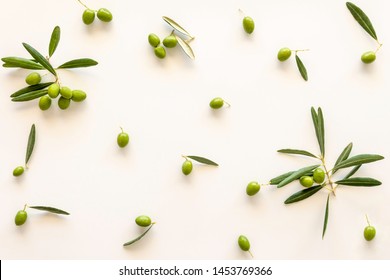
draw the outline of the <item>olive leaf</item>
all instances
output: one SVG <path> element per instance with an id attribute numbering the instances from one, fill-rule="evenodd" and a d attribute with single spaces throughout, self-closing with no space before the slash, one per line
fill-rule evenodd
<path id="1" fill-rule="evenodd" d="M 296 171 L 292 171 L 285 173 L 274 178 L 270 180 L 269 184 L 272 185 L 277 185 L 285 179 L 295 172 Z"/>
<path id="2" fill-rule="evenodd" d="M 173 28 L 177 31 L 191 38 L 195 38 L 189 34 L 188 31 L 187 31 L 176 22 L 168 17 L 164 16 L 163 15 L 162 19 L 166 22 Z"/>
<path id="3" fill-rule="evenodd" d="M 324 138 L 325 134 L 324 129 L 324 121 L 323 117 L 322 110 L 319 106 L 318 110 L 318 114 L 316 111 L 312 106 L 311 111 L 312 117 L 314 126 L 321 153 L 322 157 L 326 156 L 325 155 L 325 143 Z"/>
<path id="4" fill-rule="evenodd" d="M 377 36 L 374 28 L 370 20 L 366 14 L 357 6 L 354 4 L 350 2 L 346 2 L 346 5 L 349 10 L 354 18 L 369 35 L 376 40 L 377 40 Z"/>
<path id="5" fill-rule="evenodd" d="M 92 59 L 86 58 L 83 58 L 79 59 L 75 59 L 67 62 L 59 66 L 58 69 L 73 68 L 89 67 L 94 66 L 98 64 L 98 62 Z"/>
<path id="6" fill-rule="evenodd" d="M 35 128 L 35 124 L 34 123 L 31 127 L 29 136 L 28 141 L 26 152 L 25 162 L 26 166 L 32 154 L 34 148 L 35 142 L 36 132 Z"/>
<path id="7" fill-rule="evenodd" d="M 375 179 L 367 177 L 352 177 L 354 178 L 349 178 L 341 180 L 335 182 L 336 184 L 350 186 L 365 187 L 369 187 L 378 186 L 382 184 L 381 182 Z"/>
<path id="8" fill-rule="evenodd" d="M 347 159 L 348 159 L 349 156 L 351 152 L 353 145 L 353 143 L 352 142 L 347 145 L 339 156 L 335 163 L 335 166 L 339 164 L 341 162 Z M 333 175 L 336 171 L 337 172 L 338 169 L 334 168 L 333 169 Z"/>
<path id="9" fill-rule="evenodd" d="M 323 239 L 325 234 L 328 222 L 329 208 L 329 200 L 330 194 L 328 194 L 326 205 L 325 213 L 324 222 L 323 228 L 322 239 Z"/>
<path id="10" fill-rule="evenodd" d="M 45 206 L 27 206 L 30 208 L 42 211 L 44 211 L 56 214 L 65 215 L 70 215 L 69 213 L 63 210 L 57 208 Z"/>
<path id="11" fill-rule="evenodd" d="M 345 179 L 347 179 L 354 175 L 360 168 L 362 165 L 358 165 L 354 167 L 344 178 Z"/>
<path id="12" fill-rule="evenodd" d="M 192 159 L 200 163 L 208 165 L 217 166 L 218 166 L 218 164 L 214 162 L 213 161 L 203 157 L 197 156 L 185 156 Z"/>
<path id="13" fill-rule="evenodd" d="M 17 97 L 21 95 L 26 93 L 43 89 L 49 86 L 55 82 L 49 82 L 47 83 L 42 83 L 34 85 L 28 86 L 17 91 L 10 95 L 10 97 Z"/>
<path id="14" fill-rule="evenodd" d="M 181 38 L 179 36 L 175 35 L 176 40 L 177 38 L 178 43 L 183 50 L 186 54 L 186 55 L 192 59 L 195 59 L 195 56 L 193 51 L 189 44 Z"/>
<path id="15" fill-rule="evenodd" d="M 50 63 L 46 60 L 46 58 L 35 49 L 33 47 L 26 43 L 22 43 L 25 48 L 35 60 L 51 73 L 55 76 L 57 76 L 57 75 L 54 69 Z"/>
<path id="16" fill-rule="evenodd" d="M 299 55 L 295 55 L 297 66 L 302 77 L 305 81 L 308 81 L 308 76 L 307 71 L 303 63 L 299 57 L 297 56 Z"/>
<path id="17" fill-rule="evenodd" d="M 320 185 L 316 186 L 314 186 L 297 192 L 295 193 L 285 200 L 284 204 L 289 204 L 297 202 L 305 199 L 313 195 L 319 191 L 323 187 Z"/>
<path id="18" fill-rule="evenodd" d="M 302 155 L 311 157 L 316 158 L 318 157 L 313 154 L 309 152 L 304 150 L 292 149 L 279 149 L 281 150 L 276 151 L 280 153 L 293 154 Z"/>
<path id="19" fill-rule="evenodd" d="M 29 101 L 34 99 L 39 98 L 47 94 L 48 92 L 47 88 L 42 90 L 39 90 L 25 93 L 11 99 L 11 101 L 16 102 L 20 102 Z"/>
<path id="20" fill-rule="evenodd" d="M 384 159 L 384 157 L 380 155 L 372 154 L 359 154 L 361 155 L 354 156 L 341 162 L 334 167 L 336 169 L 340 169 L 358 165 L 366 164 L 369 163 Z"/>
<path id="21" fill-rule="evenodd" d="M 50 41 L 49 46 L 49 57 L 51 57 L 54 53 L 59 43 L 60 39 L 60 27 L 58 26 L 56 26 L 53 30 Z"/>
<path id="22" fill-rule="evenodd" d="M 1 59 L 4 63 L 5 62 L 2 66 L 6 68 L 19 68 L 35 70 L 40 70 L 44 69 L 44 67 L 38 63 L 25 58 L 15 57 L 5 57 Z"/>
<path id="23" fill-rule="evenodd" d="M 148 229 L 146 231 L 136 238 L 130 241 L 123 244 L 123 246 L 128 246 L 138 241 L 144 237 L 153 226 L 154 224 L 152 223 Z"/>
<path id="24" fill-rule="evenodd" d="M 280 188 L 290 183 L 304 175 L 309 172 L 314 170 L 315 169 L 321 165 L 318 164 L 316 165 L 314 165 L 302 168 L 294 172 L 283 180 L 277 185 L 277 188 Z"/>

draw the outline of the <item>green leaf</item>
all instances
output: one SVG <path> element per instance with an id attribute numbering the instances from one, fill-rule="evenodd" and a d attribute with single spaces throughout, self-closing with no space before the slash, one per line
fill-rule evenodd
<path id="1" fill-rule="evenodd" d="M 336 169 L 340 169 L 358 165 L 360 165 L 373 162 L 384 159 L 384 157 L 380 155 L 372 154 L 362 154 L 355 156 L 345 160 L 341 162 L 334 167 Z"/>
<path id="2" fill-rule="evenodd" d="M 69 213 L 63 210 L 51 207 L 43 206 L 27 206 L 30 208 L 42 211 L 44 211 L 56 214 L 65 215 L 70 215 Z"/>
<path id="3" fill-rule="evenodd" d="M 347 145 L 339 156 L 335 163 L 335 166 L 339 164 L 341 162 L 347 159 L 348 159 L 349 156 L 353 147 L 353 143 L 352 142 Z M 334 168 L 333 168 L 333 174 L 338 170 Z"/>
<path id="4" fill-rule="evenodd" d="M 12 98 L 11 101 L 16 102 L 22 102 L 29 101 L 34 99 L 39 98 L 47 94 L 48 92 L 47 88 L 42 90 L 39 90 L 25 93 L 16 97 Z"/>
<path id="5" fill-rule="evenodd" d="M 283 203 L 288 204 L 289 204 L 297 202 L 305 199 L 313 195 L 319 191 L 323 187 L 320 185 L 316 186 L 314 186 L 297 192 L 292 195 Z"/>
<path id="6" fill-rule="evenodd" d="M 55 76 L 57 76 L 57 75 L 54 69 L 50 63 L 46 60 L 46 58 L 35 49 L 33 47 L 26 43 L 22 43 L 25 48 L 35 60 L 51 73 Z"/>
<path id="7" fill-rule="evenodd" d="M 123 244 L 123 246 L 128 246 L 138 241 L 145 236 L 148 232 L 153 226 L 154 224 L 152 223 L 148 229 L 146 231 L 136 238 L 130 241 Z"/>
<path id="8" fill-rule="evenodd" d="M 194 38 L 187 31 L 176 22 L 168 17 L 164 16 L 163 15 L 162 19 L 166 22 L 173 28 L 177 31 L 191 38 Z"/>
<path id="9" fill-rule="evenodd" d="M 13 93 L 10 97 L 17 97 L 21 95 L 26 93 L 43 89 L 49 86 L 55 82 L 49 82 L 47 83 L 43 83 L 26 87 L 19 90 Z"/>
<path id="10" fill-rule="evenodd" d="M 272 185 L 277 185 L 281 182 L 286 178 L 288 177 L 296 171 L 291 171 L 286 173 L 285 173 L 274 178 L 270 180 L 269 184 Z"/>
<path id="11" fill-rule="evenodd" d="M 94 66 L 98 64 L 98 62 L 92 59 L 86 58 L 80 58 L 82 59 L 77 59 L 69 61 L 59 66 L 58 69 L 74 68 L 89 67 Z"/>
<path id="12" fill-rule="evenodd" d="M 50 41 L 49 46 L 49 57 L 51 57 L 54 53 L 59 43 L 60 39 L 60 27 L 58 26 L 56 26 L 53 30 Z"/>
<path id="13" fill-rule="evenodd" d="M 375 179 L 367 177 L 352 177 L 354 178 L 350 178 L 341 180 L 335 182 L 336 184 L 350 186 L 367 187 L 378 186 L 382 184 L 381 182 Z"/>
<path id="14" fill-rule="evenodd" d="M 354 4 L 350 2 L 346 2 L 346 5 L 349 10 L 355 19 L 370 36 L 376 40 L 377 40 L 377 36 L 374 28 L 370 20 L 366 14 L 358 7 Z"/>
<path id="15" fill-rule="evenodd" d="M 324 221 L 323 229 L 322 238 L 323 240 L 326 231 L 328 222 L 329 206 L 329 197 L 330 195 L 328 194 L 326 205 L 326 207 Z"/>
<path id="16" fill-rule="evenodd" d="M 193 51 L 189 44 L 178 36 L 176 34 L 175 36 L 180 46 L 186 54 L 186 55 L 192 59 L 195 59 L 195 56 Z"/>
<path id="17" fill-rule="evenodd" d="M 299 55 L 295 55 L 297 66 L 302 77 L 305 81 L 308 81 L 308 76 L 307 71 L 303 63 L 299 57 L 297 56 Z"/>
<path id="18" fill-rule="evenodd" d="M 17 57 L 5 57 L 1 59 L 4 62 L 3 67 L 10 68 L 19 68 L 37 70 L 41 70 L 45 68 L 41 65 L 35 62 L 28 59 Z"/>
<path id="19" fill-rule="evenodd" d="M 322 112 L 321 108 L 318 108 L 318 114 L 316 111 L 312 106 L 311 111 L 312 117 L 315 130 L 317 139 L 318 141 L 322 157 L 324 157 L 325 153 L 324 131 L 324 121 Z"/>
<path id="20" fill-rule="evenodd" d="M 358 165 L 354 167 L 344 178 L 345 179 L 347 179 L 354 175 L 360 168 L 362 165 Z"/>
<path id="21" fill-rule="evenodd" d="M 313 154 L 309 152 L 304 150 L 292 149 L 281 149 L 277 151 L 277 152 L 289 154 L 294 154 L 307 156 L 315 158 L 317 158 L 318 157 Z"/>
<path id="22" fill-rule="evenodd" d="M 284 186 L 290 183 L 304 175 L 309 172 L 314 170 L 315 169 L 321 165 L 313 165 L 311 166 L 305 167 L 298 170 L 293 173 L 280 182 L 277 186 L 277 188 L 283 187 Z"/>
<path id="23" fill-rule="evenodd" d="M 28 141 L 26 152 L 25 162 L 26 166 L 32 154 L 34 148 L 35 142 L 36 132 L 35 128 L 35 124 L 34 123 L 31 127 L 29 136 Z"/>
<path id="24" fill-rule="evenodd" d="M 206 158 L 197 156 L 185 156 L 192 159 L 200 163 L 208 165 L 218 166 L 218 164 Z"/>

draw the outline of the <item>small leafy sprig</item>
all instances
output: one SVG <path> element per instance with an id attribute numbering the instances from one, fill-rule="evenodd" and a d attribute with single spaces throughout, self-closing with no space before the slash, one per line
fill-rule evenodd
<path id="1" fill-rule="evenodd" d="M 15 223 L 18 227 L 19 226 L 23 225 L 26 221 L 28 216 L 27 213 L 26 208 L 29 208 L 41 211 L 49 212 L 50 213 L 60 215 L 70 215 L 69 213 L 63 210 L 49 206 L 28 206 L 26 203 L 23 209 L 18 211 L 15 217 Z"/>
<path id="2" fill-rule="evenodd" d="M 217 166 L 219 165 L 215 162 L 211 160 L 204 157 L 196 156 L 184 156 L 184 155 L 182 156 L 186 159 L 185 160 L 182 165 L 182 172 L 184 175 L 188 175 L 192 172 L 193 166 L 191 159 L 195 161 L 206 165 Z"/>
<path id="3" fill-rule="evenodd" d="M 141 227 L 147 227 L 147 229 L 140 235 L 134 239 L 131 240 L 123 244 L 124 247 L 131 245 L 143 238 L 151 229 L 155 223 L 154 221 L 153 223 L 149 216 L 141 215 L 136 218 L 135 221 L 136 224 Z"/>
<path id="4" fill-rule="evenodd" d="M 302 61 L 298 55 L 298 52 L 308 51 L 308 49 L 303 49 L 305 50 L 293 50 L 293 51 L 295 54 L 295 58 L 298 69 L 302 77 L 305 81 L 308 81 L 308 74 L 305 66 Z M 286 47 L 279 49 L 279 51 L 277 57 L 279 61 L 283 62 L 287 60 L 288 60 L 292 53 L 292 50 Z"/>
<path id="5" fill-rule="evenodd" d="M 101 8 L 98 10 L 94 10 L 90 8 L 84 3 L 80 0 L 77 0 L 85 9 L 82 15 L 82 19 L 84 23 L 84 24 L 89 25 L 93 23 L 95 19 L 95 13 L 99 20 L 101 20 L 103 22 L 111 22 L 113 18 L 113 16 L 111 12 L 107 9 L 105 8 Z"/>
<path id="6" fill-rule="evenodd" d="M 25 158 L 25 165 L 26 169 L 28 168 L 27 164 L 32 154 L 35 144 L 36 133 L 35 124 L 32 124 L 29 135 L 28 140 Z M 13 171 L 13 175 L 16 177 L 22 175 L 24 172 L 24 167 L 22 166 L 17 166 Z"/>

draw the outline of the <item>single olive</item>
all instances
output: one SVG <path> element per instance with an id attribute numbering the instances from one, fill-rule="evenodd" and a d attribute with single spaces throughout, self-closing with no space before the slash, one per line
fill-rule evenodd
<path id="1" fill-rule="evenodd" d="M 61 96 L 66 99 L 71 99 L 72 97 L 72 90 L 68 87 L 61 87 L 60 92 Z"/>
<path id="2" fill-rule="evenodd" d="M 277 57 L 279 61 L 285 61 L 290 57 L 292 52 L 291 51 L 289 48 L 281 48 L 278 53 Z"/>
<path id="3" fill-rule="evenodd" d="M 367 241 L 371 241 L 373 238 L 374 240 L 374 238 L 376 234 L 376 230 L 373 226 L 369 225 L 370 226 L 366 226 L 364 230 L 364 237 Z"/>
<path id="4" fill-rule="evenodd" d="M 98 19 L 99 19 L 104 22 L 109 22 L 111 21 L 113 17 L 111 12 L 107 9 L 105 8 L 101 8 L 97 11 L 97 15 Z"/>
<path id="5" fill-rule="evenodd" d="M 85 92 L 81 90 L 73 90 L 72 93 L 72 98 L 71 96 L 72 101 L 79 102 L 81 102 L 85 100 L 87 96 Z"/>
<path id="6" fill-rule="evenodd" d="M 250 249 L 250 243 L 246 236 L 240 235 L 238 239 L 238 244 L 240 248 L 244 251 L 249 251 Z"/>
<path id="7" fill-rule="evenodd" d="M 314 182 L 318 183 L 319 184 L 323 183 L 323 182 L 325 179 L 325 173 L 323 169 L 319 168 L 318 168 L 314 170 L 313 174 L 313 178 Z"/>
<path id="8" fill-rule="evenodd" d="M 159 46 L 155 48 L 154 51 L 154 52 L 157 57 L 161 59 L 165 58 L 166 54 L 165 48 L 163 46 Z"/>
<path id="9" fill-rule="evenodd" d="M 22 175 L 24 172 L 24 168 L 23 166 L 20 166 L 16 167 L 13 171 L 13 176 L 17 177 L 18 176 Z"/>
<path id="10" fill-rule="evenodd" d="M 170 35 L 165 38 L 164 37 L 163 44 L 163 45 L 168 48 L 172 48 L 176 47 L 177 43 L 177 39 L 174 35 Z"/>
<path id="11" fill-rule="evenodd" d="M 51 99 L 49 96 L 45 95 L 46 96 L 42 96 L 39 101 L 39 108 L 44 111 L 50 108 L 52 100 Z"/>
<path id="12" fill-rule="evenodd" d="M 60 109 L 65 110 L 70 106 L 70 104 L 71 100 L 69 99 L 67 99 L 61 96 L 58 100 L 58 105 Z"/>
<path id="13" fill-rule="evenodd" d="M 21 210 L 19 211 L 18 211 L 15 217 L 15 223 L 17 226 L 21 226 L 22 225 L 26 222 L 27 218 L 27 212 L 25 210 Z"/>
<path id="14" fill-rule="evenodd" d="M 48 87 L 48 94 L 52 99 L 57 98 L 57 95 L 58 97 L 60 91 L 60 87 L 58 83 L 54 83 Z"/>
<path id="15" fill-rule="evenodd" d="M 82 15 L 82 19 L 84 23 L 84 24 L 89 25 L 94 22 L 95 16 L 95 11 L 90 9 L 86 9 L 83 13 Z"/>
<path id="16" fill-rule="evenodd" d="M 125 132 L 122 130 L 122 132 L 118 134 L 117 139 L 117 143 L 120 148 L 124 148 L 129 142 L 129 135 Z"/>
<path id="17" fill-rule="evenodd" d="M 193 166 L 192 161 L 188 160 L 185 160 L 182 165 L 182 171 L 184 175 L 188 175 L 192 172 Z"/>
<path id="18" fill-rule="evenodd" d="M 368 64 L 374 62 L 376 60 L 376 56 L 375 52 L 371 51 L 366 51 L 368 52 L 363 53 L 361 57 L 362 62 Z"/>
<path id="19" fill-rule="evenodd" d="M 243 27 L 246 33 L 250 34 L 253 33 L 255 26 L 254 20 L 251 17 L 247 16 L 245 18 L 244 16 L 243 23 Z"/>
<path id="20" fill-rule="evenodd" d="M 313 182 L 313 177 L 309 176 L 302 176 L 300 179 L 300 184 L 305 187 L 311 187 L 313 185 L 314 181 Z"/>
<path id="21" fill-rule="evenodd" d="M 217 109 L 221 108 L 224 104 L 224 100 L 222 98 L 218 97 L 215 98 L 210 101 L 210 102 L 209 106 L 213 109 Z"/>
<path id="22" fill-rule="evenodd" d="M 151 225 L 151 221 L 152 222 L 150 217 L 149 216 L 141 215 L 142 216 L 138 216 L 135 220 L 136 224 L 139 226 L 143 227 L 147 227 Z"/>
<path id="23" fill-rule="evenodd" d="M 156 34 L 152 33 L 150 35 L 149 33 L 148 40 L 149 44 L 153 47 L 157 47 L 160 43 L 160 39 Z"/>
<path id="24" fill-rule="evenodd" d="M 25 80 L 28 85 L 35 85 L 40 83 L 41 82 L 41 78 L 40 74 L 36 72 L 33 72 L 31 73 L 27 76 Z"/>
<path id="25" fill-rule="evenodd" d="M 252 196 L 258 193 L 260 189 L 260 184 L 257 182 L 254 181 L 250 182 L 247 186 L 246 191 L 247 195 Z"/>

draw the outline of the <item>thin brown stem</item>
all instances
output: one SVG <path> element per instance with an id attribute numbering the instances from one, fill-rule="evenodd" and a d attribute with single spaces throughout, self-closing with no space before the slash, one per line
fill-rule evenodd
<path id="1" fill-rule="evenodd" d="M 325 160 L 322 156 L 321 159 L 322 165 L 324 168 L 325 172 L 328 182 L 327 184 L 329 184 L 331 188 L 331 190 L 334 196 L 336 196 L 335 191 L 335 189 L 333 181 L 332 182 L 330 171 L 328 171 L 328 170 L 325 163 Z"/>

